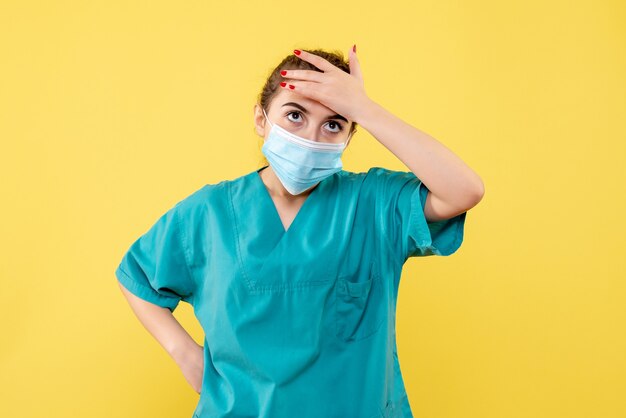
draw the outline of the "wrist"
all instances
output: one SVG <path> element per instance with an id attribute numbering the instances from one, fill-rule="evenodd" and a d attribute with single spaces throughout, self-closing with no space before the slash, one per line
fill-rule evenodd
<path id="1" fill-rule="evenodd" d="M 367 130 L 368 122 L 376 118 L 376 115 L 381 111 L 382 107 L 376 102 L 368 98 L 364 105 L 360 106 L 360 111 L 356 118 L 355 117 L 355 122 L 362 127 Z"/>

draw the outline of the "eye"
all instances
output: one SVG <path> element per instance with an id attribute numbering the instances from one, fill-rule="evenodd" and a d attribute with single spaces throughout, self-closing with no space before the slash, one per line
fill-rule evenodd
<path id="1" fill-rule="evenodd" d="M 327 124 L 332 128 L 328 131 L 334 134 L 341 133 L 344 129 L 343 125 L 334 120 L 330 120 Z M 291 111 L 286 114 L 286 115 L 289 121 L 293 122 L 294 123 L 300 123 L 302 119 L 302 113 L 299 111 Z M 290 118 L 291 115 L 297 115 L 298 117 L 294 119 Z"/>
<path id="2" fill-rule="evenodd" d="M 287 116 L 294 114 L 296 114 L 300 116 L 296 121 L 301 120 L 301 112 L 297 111 L 294 111 L 287 113 Z M 290 121 L 294 122 L 296 122 L 291 119 L 289 119 Z"/>
<path id="3" fill-rule="evenodd" d="M 342 132 L 343 128 L 342 124 L 339 123 L 335 121 L 329 121 L 328 124 L 331 125 L 336 126 L 337 130 L 336 131 L 332 131 L 330 132 L 337 133 Z"/>

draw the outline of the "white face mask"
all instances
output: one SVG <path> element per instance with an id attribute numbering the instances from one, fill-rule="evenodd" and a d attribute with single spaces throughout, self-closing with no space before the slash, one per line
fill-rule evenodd
<path id="1" fill-rule="evenodd" d="M 276 124 L 272 124 L 264 110 L 262 109 L 266 119 L 272 126 L 269 134 L 262 148 L 263 153 L 267 159 L 276 175 L 287 190 L 293 195 L 297 195 L 310 188 L 322 180 L 341 170 L 342 168 L 341 156 L 353 132 L 351 132 L 347 140 L 343 143 L 336 144 L 332 143 L 323 143 L 300 137 L 288 131 Z"/>

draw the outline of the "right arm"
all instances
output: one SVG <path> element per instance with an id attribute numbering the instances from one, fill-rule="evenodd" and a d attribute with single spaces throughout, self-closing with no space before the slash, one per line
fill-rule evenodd
<path id="1" fill-rule="evenodd" d="M 132 243 L 120 262 L 115 272 L 120 287 L 135 315 L 149 332 L 167 352 L 180 368 L 189 384 L 200 394 L 203 376 L 204 349 L 194 341 L 172 314 L 181 300 L 193 305 L 193 297 L 196 290 L 196 284 L 186 259 L 191 253 L 183 225 L 184 221 L 192 221 L 188 213 L 182 215 L 178 212 L 185 206 L 182 201 L 172 207 L 157 220 L 148 230 Z"/>
<path id="2" fill-rule="evenodd" d="M 203 346 L 197 344 L 177 320 L 169 309 L 155 305 L 136 296 L 118 282 L 119 286 L 122 291 L 135 315 L 148 331 L 168 353 L 180 368 L 185 378 L 197 393 L 201 392 L 204 363 L 203 352 Z"/>

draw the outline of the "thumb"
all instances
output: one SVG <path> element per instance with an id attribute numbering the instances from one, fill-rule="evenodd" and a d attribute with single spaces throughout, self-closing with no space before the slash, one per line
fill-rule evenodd
<path id="1" fill-rule="evenodd" d="M 350 74 L 354 76 L 358 79 L 363 83 L 363 78 L 359 62 L 355 52 L 356 46 L 355 44 L 350 50 L 349 55 L 349 64 Z"/>

